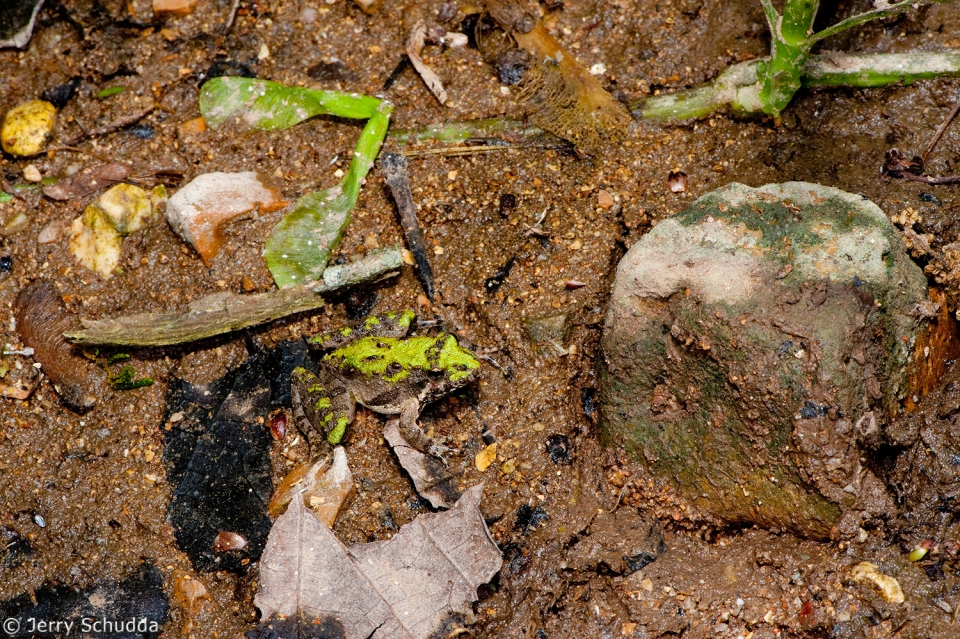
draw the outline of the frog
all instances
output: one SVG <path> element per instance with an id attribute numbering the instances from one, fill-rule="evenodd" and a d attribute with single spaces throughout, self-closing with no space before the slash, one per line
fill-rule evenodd
<path id="1" fill-rule="evenodd" d="M 369 316 L 358 325 L 344 327 L 307 339 L 311 350 L 322 353 L 317 374 L 304 367 L 295 368 L 291 376 L 291 393 L 296 423 L 309 442 L 312 456 L 342 442 L 348 425 L 353 421 L 357 404 L 383 415 L 399 415 L 399 428 L 407 442 L 419 451 L 445 463 L 444 454 L 450 451 L 421 431 L 417 421 L 423 407 L 471 383 L 479 376 L 480 364 L 472 352 L 459 344 L 455 336 L 444 331 L 432 336 L 408 336 L 416 314 L 410 310 L 400 313 L 392 312 Z"/>

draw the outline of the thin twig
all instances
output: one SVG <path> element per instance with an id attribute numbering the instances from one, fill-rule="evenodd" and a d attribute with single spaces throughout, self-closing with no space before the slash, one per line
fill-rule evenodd
<path id="1" fill-rule="evenodd" d="M 477 146 L 457 147 L 430 149 L 415 151 L 403 151 L 399 153 L 406 157 L 420 157 L 433 155 L 450 156 L 462 156 L 477 153 L 482 153 L 512 149 L 517 147 L 511 146 L 501 146 L 479 145 Z"/>
<path id="2" fill-rule="evenodd" d="M 402 155 L 394 153 L 383 153 L 381 157 L 381 169 L 384 175 L 386 183 L 396 203 L 401 224 L 410 250 L 415 260 L 419 277 L 425 293 L 431 301 L 435 301 L 435 289 L 433 275 L 422 233 L 416 215 L 416 211 L 409 183 L 407 171 L 407 159 Z"/>
<path id="3" fill-rule="evenodd" d="M 958 100 L 957 104 L 941 125 L 931 141 L 921 156 L 924 164 L 926 164 L 927 158 L 941 138 L 950 124 L 960 111 L 960 100 Z"/>
<path id="4" fill-rule="evenodd" d="M 900 177 L 907 180 L 931 185 L 939 185 L 960 184 L 960 175 L 947 176 L 941 177 L 932 177 L 917 175 L 905 171 L 900 175 L 891 177 Z"/>

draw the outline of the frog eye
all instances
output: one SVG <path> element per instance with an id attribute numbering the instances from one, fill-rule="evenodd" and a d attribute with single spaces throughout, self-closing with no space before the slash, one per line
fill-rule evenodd
<path id="1" fill-rule="evenodd" d="M 432 378 L 438 378 L 443 376 L 445 371 L 442 369 L 436 368 L 432 368 L 427 371 L 428 376 Z"/>
<path id="2" fill-rule="evenodd" d="M 392 362 L 387 366 L 386 373 L 389 375 L 394 375 L 402 371 L 404 367 L 400 363 Z"/>

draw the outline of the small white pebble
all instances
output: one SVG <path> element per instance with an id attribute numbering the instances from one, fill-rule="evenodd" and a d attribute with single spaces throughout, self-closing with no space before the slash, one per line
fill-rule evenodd
<path id="1" fill-rule="evenodd" d="M 589 68 L 589 73 L 593 75 L 602 75 L 606 73 L 607 69 L 604 63 L 600 62 L 593 65 Z"/>
<path id="2" fill-rule="evenodd" d="M 262 60 L 266 59 L 270 56 L 270 52 L 268 46 L 264 42 L 260 47 L 258 54 L 258 60 Z"/>
<path id="3" fill-rule="evenodd" d="M 34 183 L 39 183 L 42 179 L 42 175 L 38 168 L 35 165 L 31 164 L 26 166 L 23 170 L 23 176 L 26 181 Z"/>

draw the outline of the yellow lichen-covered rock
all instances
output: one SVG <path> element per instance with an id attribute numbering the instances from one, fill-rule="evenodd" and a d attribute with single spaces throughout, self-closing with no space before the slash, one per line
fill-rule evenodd
<path id="1" fill-rule="evenodd" d="M 155 205 L 164 195 L 162 186 L 152 192 L 147 191 L 135 185 L 120 183 L 112 187 L 98 198 L 97 205 L 121 235 L 127 235 L 137 231 L 154 218 L 156 213 Z"/>
<path id="2" fill-rule="evenodd" d="M 92 203 L 87 207 L 82 215 L 73 221 L 68 246 L 70 251 L 81 265 L 95 271 L 107 278 L 112 276 L 119 262 L 122 237 L 111 222 L 107 219 L 102 210 Z"/>
<path id="3" fill-rule="evenodd" d="M 40 100 L 34 100 L 18 105 L 6 113 L 0 133 L 0 142 L 4 151 L 12 155 L 21 156 L 27 156 L 36 154 L 42 151 L 54 127 L 56 114 L 56 109 L 51 103 Z"/>

